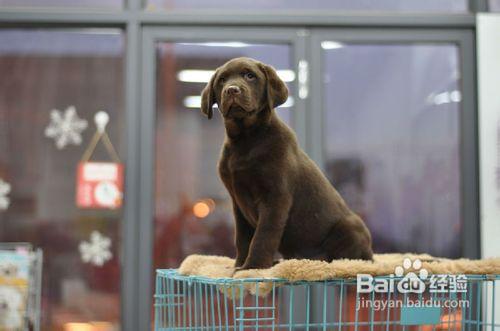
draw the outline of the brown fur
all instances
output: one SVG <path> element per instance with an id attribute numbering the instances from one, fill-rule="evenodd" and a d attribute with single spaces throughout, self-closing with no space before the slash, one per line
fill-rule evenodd
<path id="1" fill-rule="evenodd" d="M 202 93 L 202 110 L 210 119 L 213 114 L 212 105 L 217 103 L 224 120 L 226 136 L 219 164 L 219 174 L 232 199 L 236 226 L 236 240 L 237 254 L 235 266 L 241 269 L 268 268 L 272 266 L 275 253 L 280 252 L 285 259 L 304 258 L 329 261 L 342 258 L 361 259 L 372 259 L 371 236 L 363 221 L 349 209 L 344 201 L 315 164 L 298 145 L 294 132 L 276 116 L 274 108 L 284 103 L 288 96 L 288 90 L 273 68 L 250 58 L 237 58 L 228 62 L 217 70 Z"/>

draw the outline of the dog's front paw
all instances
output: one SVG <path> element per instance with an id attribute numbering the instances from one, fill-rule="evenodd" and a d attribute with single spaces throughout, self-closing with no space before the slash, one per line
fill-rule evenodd
<path id="1" fill-rule="evenodd" d="M 237 272 L 244 270 L 243 267 L 244 266 L 235 266 L 232 273 L 231 277 L 234 277 Z"/>

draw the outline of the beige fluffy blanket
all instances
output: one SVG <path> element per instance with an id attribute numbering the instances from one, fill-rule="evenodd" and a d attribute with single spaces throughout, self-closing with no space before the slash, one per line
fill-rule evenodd
<path id="1" fill-rule="evenodd" d="M 345 259 L 329 262 L 310 260 L 284 260 L 268 269 L 261 269 L 234 271 L 234 260 L 228 257 L 196 255 L 189 256 L 184 260 L 179 269 L 179 274 L 186 275 L 202 276 L 210 278 L 231 278 L 235 279 L 250 278 L 259 278 L 270 279 L 274 278 L 285 279 L 291 282 L 298 281 L 317 281 L 344 278 L 355 278 L 357 274 L 369 274 L 375 276 L 391 275 L 395 273 L 395 268 L 403 265 L 404 259 L 409 259 L 413 262 L 417 259 L 421 261 L 421 268 L 425 268 L 430 274 L 455 274 L 478 275 L 500 275 L 500 257 L 480 260 L 459 259 L 455 260 L 433 257 L 426 254 L 374 254 L 374 261 L 350 260 Z M 229 285 L 220 286 L 219 290 L 229 297 L 234 296 L 238 297 L 247 291 L 255 295 L 258 289 L 258 296 L 265 296 L 272 290 L 273 286 L 272 282 L 261 281 L 257 282 L 233 283 Z M 406 271 L 416 271 L 412 266 Z"/>
<path id="2" fill-rule="evenodd" d="M 234 260 L 228 257 L 195 255 L 188 256 L 180 266 L 179 273 L 183 275 L 194 275 L 212 278 L 279 278 L 291 281 L 316 281 L 340 278 L 352 278 L 361 273 L 376 276 L 393 274 L 397 266 L 402 266 L 404 259 L 408 258 L 413 261 L 418 259 L 422 262 L 422 266 L 431 274 L 464 274 L 485 275 L 500 274 L 500 257 L 480 260 L 459 259 L 455 260 L 433 257 L 426 254 L 374 254 L 374 261 L 350 260 L 345 259 L 329 262 L 310 260 L 299 260 L 295 259 L 285 260 L 268 269 L 245 270 L 234 272 Z"/>

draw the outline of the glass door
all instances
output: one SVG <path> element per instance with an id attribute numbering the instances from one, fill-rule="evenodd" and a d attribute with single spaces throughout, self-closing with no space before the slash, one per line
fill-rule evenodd
<path id="1" fill-rule="evenodd" d="M 429 32 L 423 31 L 414 32 L 404 31 L 389 34 L 385 31 L 364 31 L 340 30 L 336 31 L 318 31 L 313 38 L 314 62 L 319 64 L 313 73 L 313 108 L 316 112 L 310 130 L 314 133 L 310 151 L 321 165 L 327 176 L 352 208 L 364 219 L 372 233 L 374 252 L 417 252 L 453 258 L 478 255 L 477 238 L 477 185 L 474 180 L 476 173 L 474 162 L 476 153 L 474 142 L 475 115 L 474 94 L 465 84 L 473 75 L 473 68 L 467 65 L 470 55 L 467 51 L 472 45 L 472 36 L 468 33 Z"/>
<path id="2" fill-rule="evenodd" d="M 122 254 L 124 218 L 121 208 L 105 209 L 92 206 L 81 208 L 76 201 L 78 167 L 95 131 L 94 116 L 100 110 L 105 110 L 109 116 L 107 131 L 120 159 L 126 158 L 126 117 L 124 109 L 124 35 L 121 30 L 113 29 L 90 30 L 86 29 L 4 29 L 0 31 L 0 68 L 3 77 L 0 86 L 0 184 L 2 195 L 0 206 L 0 243 L 25 242 L 43 250 L 44 259 L 41 292 L 41 330 L 117 330 L 121 328 L 121 303 L 123 299 L 120 288 L 124 268 L 127 261 Z M 109 156 L 104 147 L 98 144 L 89 161 L 109 162 Z M 8 254 L 3 251 L 3 262 L 7 260 Z M 14 295 L 25 295 L 19 290 Z M 6 311 L 1 309 L 0 316 Z M 19 329 L 14 323 L 13 329 Z"/>
<path id="3" fill-rule="evenodd" d="M 273 65 L 282 79 L 288 83 L 292 91 L 295 78 L 292 62 L 291 46 L 287 44 L 261 44 L 236 41 L 174 42 L 158 42 L 155 47 L 157 72 L 156 77 L 155 168 L 155 192 L 153 259 L 155 268 L 176 268 L 187 255 L 198 253 L 227 256 L 234 256 L 235 252 L 233 245 L 233 220 L 231 200 L 218 175 L 217 164 L 225 133 L 222 118 L 218 113 L 209 121 L 200 111 L 200 92 L 205 86 L 216 68 L 233 58 L 244 56 L 254 58 Z M 292 92 L 287 102 L 277 109 L 280 117 L 291 125 L 295 96 Z"/>
<path id="4" fill-rule="evenodd" d="M 322 168 L 325 174 L 353 210 L 363 218 L 372 233 L 374 253 L 416 252 L 448 257 L 479 257 L 478 236 L 479 221 L 478 216 L 476 149 L 474 88 L 467 83 L 474 80 L 474 73 L 472 53 L 473 37 L 469 32 L 410 30 L 389 31 L 382 29 L 358 30 L 343 29 L 313 30 L 311 44 L 311 88 L 307 151 Z M 311 300 L 311 319 L 321 321 L 322 293 L 314 291 Z M 370 322 L 370 315 L 359 311 L 359 322 Z M 348 313 L 355 315 L 354 309 Z"/>
<path id="5" fill-rule="evenodd" d="M 151 312 L 150 296 L 155 268 L 177 267 L 185 256 L 196 253 L 234 256 L 233 237 L 233 220 L 229 197 L 217 175 L 217 163 L 224 136 L 223 124 L 218 113 L 210 122 L 199 112 L 200 93 L 216 68 L 233 57 L 248 56 L 273 65 L 290 88 L 290 98 L 277 112 L 297 133 L 300 143 L 354 210 L 364 218 L 372 233 L 375 252 L 421 252 L 450 257 L 478 257 L 478 215 L 475 118 L 474 72 L 472 55 L 473 36 L 469 31 L 383 30 L 316 29 L 312 30 L 279 29 L 273 30 L 248 29 L 150 28 L 143 35 L 143 65 L 140 163 L 139 294 L 140 327 L 150 326 Z M 311 318 L 318 318 L 317 293 L 311 293 Z"/>
<path id="6" fill-rule="evenodd" d="M 198 29 L 152 29 L 145 34 L 145 65 L 144 106 L 143 111 L 147 112 L 143 138 L 150 140 L 142 144 L 143 151 L 149 155 L 142 160 L 153 160 L 153 164 L 143 164 L 142 174 L 146 176 L 149 170 L 151 175 L 143 184 L 149 181 L 150 186 L 144 189 L 144 194 L 149 194 L 147 204 L 153 206 L 152 213 L 142 218 L 141 240 L 146 242 L 141 253 L 147 260 L 142 261 L 143 281 L 151 281 L 155 268 L 175 268 L 190 254 L 205 254 L 235 257 L 233 220 L 231 200 L 218 175 L 217 164 L 225 133 L 221 116 L 216 112 L 212 120 L 208 120 L 200 111 L 201 92 L 216 69 L 232 58 L 241 57 L 250 57 L 273 66 L 290 91 L 288 101 L 277 109 L 278 114 L 286 123 L 295 128 L 301 141 L 305 138 L 300 124 L 305 123 L 298 115 L 305 102 L 296 94 L 298 77 L 296 70 L 303 43 L 298 33 L 292 30 L 280 30 L 270 33 L 266 31 L 251 29 L 224 29 L 206 31 Z M 143 290 L 151 291 L 151 287 Z"/>

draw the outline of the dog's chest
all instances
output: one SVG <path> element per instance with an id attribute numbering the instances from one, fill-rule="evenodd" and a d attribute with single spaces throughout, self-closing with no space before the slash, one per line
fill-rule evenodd
<path id="1" fill-rule="evenodd" d="M 247 220 L 255 225 L 257 221 L 257 215 L 259 199 L 262 195 L 259 183 L 261 175 L 259 170 L 258 162 L 250 155 L 244 155 L 227 150 L 224 150 L 219 165 L 219 173 L 221 178 L 235 203 L 237 204 Z"/>
<path id="2" fill-rule="evenodd" d="M 234 193 L 239 193 L 243 190 L 248 191 L 254 191 L 256 179 L 259 177 L 259 170 L 255 160 L 251 157 L 232 152 L 224 152 L 219 164 L 219 172 L 222 179 L 230 191 L 237 191 Z"/>

